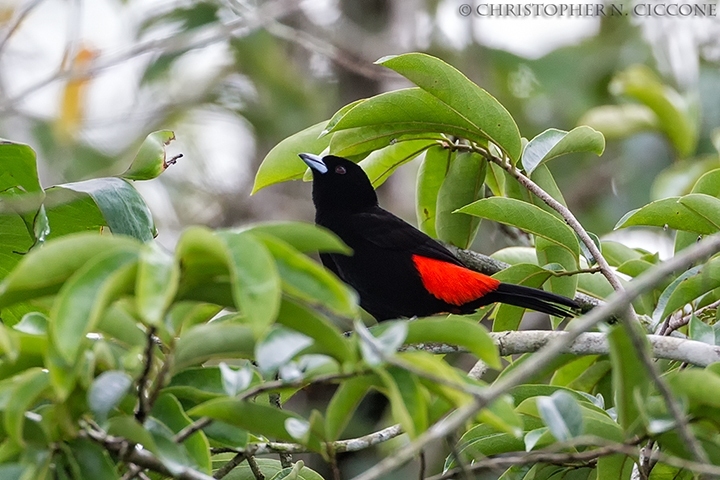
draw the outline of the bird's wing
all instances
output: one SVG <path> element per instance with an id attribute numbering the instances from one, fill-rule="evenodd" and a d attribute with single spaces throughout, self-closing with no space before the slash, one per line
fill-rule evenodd
<path id="1" fill-rule="evenodd" d="M 381 248 L 391 250 L 400 250 L 422 256 L 447 262 L 464 267 L 463 263 L 459 260 L 440 243 L 393 214 L 379 207 L 378 207 L 368 212 L 353 214 L 351 218 L 351 223 L 355 234 Z"/>

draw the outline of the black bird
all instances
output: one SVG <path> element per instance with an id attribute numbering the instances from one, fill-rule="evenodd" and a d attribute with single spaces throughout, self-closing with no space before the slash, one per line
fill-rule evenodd
<path id="1" fill-rule="evenodd" d="M 375 191 L 367 176 L 360 166 L 346 159 L 331 155 L 321 157 L 303 152 L 300 157 L 311 169 L 313 176 L 312 198 L 316 209 L 315 223 L 332 231 L 353 250 L 352 256 L 324 253 L 320 255 L 323 264 L 358 292 L 361 306 L 379 321 L 404 317 L 422 317 L 442 313 L 469 314 L 482 306 L 497 302 L 528 308 L 555 316 L 574 316 L 580 305 L 571 299 L 538 289 L 504 283 L 468 268 L 443 245 L 396 216 L 380 207 Z"/>

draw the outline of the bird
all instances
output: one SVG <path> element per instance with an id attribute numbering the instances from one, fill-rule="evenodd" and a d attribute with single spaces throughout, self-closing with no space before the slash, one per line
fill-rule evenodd
<path id="1" fill-rule="evenodd" d="M 494 278 L 472 270 L 439 242 L 393 214 L 379 206 L 377 194 L 364 170 L 356 163 L 338 156 L 300 153 L 300 157 L 312 171 L 312 199 L 316 210 L 315 223 L 331 231 L 353 250 L 351 255 L 336 253 L 319 253 L 323 265 L 358 293 L 360 306 L 379 322 L 392 319 L 426 317 L 441 314 L 469 314 L 486 305 L 497 302 L 513 305 L 560 317 L 574 317 L 581 307 L 574 300 L 539 289 L 501 282 Z"/>

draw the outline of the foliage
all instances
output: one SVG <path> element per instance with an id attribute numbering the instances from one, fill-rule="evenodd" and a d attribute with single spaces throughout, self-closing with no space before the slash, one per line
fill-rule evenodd
<path id="1" fill-rule="evenodd" d="M 2 478 L 118 478 L 136 470 L 152 470 L 157 477 L 207 478 L 232 461 L 228 452 L 248 461 L 224 478 L 253 479 L 252 462 L 270 478 L 321 478 L 301 462 L 286 466 L 273 459 L 253 459 L 259 448 L 315 452 L 332 464 L 361 399 L 373 389 L 389 399 L 393 419 L 410 439 L 409 448 L 420 447 L 449 419 L 464 415 L 458 443 L 445 462 L 445 469 L 481 468 L 486 457 L 513 452 L 539 455 L 535 461 L 508 465 L 504 478 L 630 478 L 634 461 L 642 464 L 637 446 L 652 441 L 662 456 L 643 472 L 648 478 L 689 478 L 700 462 L 720 463 L 717 425 L 720 382 L 718 367 L 680 369 L 678 363 L 662 362 L 663 377 L 707 458 L 696 458 L 646 364 L 644 343 L 639 350 L 627 324 L 607 326 L 608 352 L 586 356 L 561 355 L 520 385 L 503 386 L 515 372 L 533 363 L 534 354 L 504 358 L 486 329 L 473 316 L 391 321 L 367 329 L 361 322 L 355 293 L 306 255 L 317 251 L 351 253 L 334 235 L 318 227 L 294 222 L 252 224 L 236 229 L 187 228 L 171 253 L 154 244 L 151 212 L 130 181 L 152 179 L 167 167 L 163 145 L 173 136 L 169 131 L 152 133 L 124 175 L 41 189 L 31 147 L 11 142 L 0 142 L 0 249 L 0 350 L 0 471 Z M 549 166 L 554 158 L 571 153 L 602 154 L 605 136 L 585 125 L 566 132 L 551 128 L 528 141 L 523 139 L 512 116 L 497 100 L 451 66 L 434 57 L 416 53 L 383 58 L 379 62 L 417 85 L 348 104 L 329 119 L 284 140 L 270 152 L 257 173 L 254 190 L 303 176 L 305 169 L 296 152 L 341 154 L 363 165 L 377 186 L 407 162 L 420 157 L 417 202 L 418 222 L 426 233 L 463 249 L 471 246 L 482 218 L 516 227 L 532 237 L 534 247 L 496 253 L 511 266 L 496 275 L 504 281 L 540 286 L 571 297 L 578 293 L 604 299 L 610 290 L 608 280 L 587 266 L 604 260 L 629 281 L 661 263 L 654 254 L 587 235 L 541 197 L 565 204 Z M 714 321 L 720 283 L 715 258 L 654 286 L 633 304 L 647 325 L 657 325 L 689 308 L 696 311 L 687 331 L 691 338 L 716 344 Z M 689 193 L 657 201 L 624 216 L 617 226 L 644 225 L 678 229 L 678 251 L 691 245 L 683 235 L 710 235 L 720 230 L 717 184 L 702 176 Z M 636 72 L 623 79 L 623 93 L 645 103 L 658 119 L 651 124 L 667 135 L 682 155 L 688 155 L 698 139 L 692 116 L 674 131 L 663 121 L 682 110 L 675 95 L 660 83 L 646 93 L 634 83 Z M 442 356 L 428 353 L 436 343 L 457 345 L 499 373 L 490 384 L 467 375 Z M 324 411 L 298 412 L 278 407 L 307 385 L 327 382 L 338 386 Z M 493 331 L 518 328 L 523 311 L 504 305 L 488 312 Z M 549 461 L 549 452 L 564 455 L 564 461 Z M 342 335 L 353 324 L 355 335 Z"/>

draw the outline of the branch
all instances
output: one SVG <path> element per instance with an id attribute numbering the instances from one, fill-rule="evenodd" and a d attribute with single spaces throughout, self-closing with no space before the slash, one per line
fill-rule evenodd
<path id="1" fill-rule="evenodd" d="M 652 349 L 652 354 L 656 358 L 683 362 L 702 367 L 706 367 L 712 363 L 720 361 L 720 347 L 689 339 L 657 335 L 646 335 Z M 504 356 L 536 352 L 551 342 L 568 335 L 567 331 L 536 330 L 491 332 L 490 336 L 499 349 L 500 356 Z M 577 355 L 601 355 L 610 353 L 605 333 L 590 332 L 580 334 L 565 347 L 561 352 Z M 452 345 L 427 343 L 403 347 L 404 350 L 421 350 L 436 354 L 467 352 L 466 349 Z"/>
<path id="2" fill-rule="evenodd" d="M 381 430 L 356 438 L 325 443 L 325 447 L 336 453 L 342 453 L 359 451 L 387 441 L 398 436 L 403 433 L 400 425 L 397 424 Z M 213 454 L 230 452 L 257 455 L 263 455 L 277 453 L 287 453 L 292 454 L 311 453 L 306 446 L 294 443 L 278 442 L 267 442 L 265 443 L 248 444 L 245 449 L 223 448 L 216 448 L 212 449 Z"/>
<path id="3" fill-rule="evenodd" d="M 147 333 L 147 341 L 145 353 L 145 364 L 137 386 L 138 405 L 135 413 L 135 417 L 141 425 L 144 422 L 149 411 L 153 406 L 149 404 L 147 388 L 149 381 L 149 376 L 152 368 L 153 358 L 153 352 L 155 344 L 154 334 L 156 330 L 155 327 L 151 327 Z"/>
<path id="4" fill-rule="evenodd" d="M 616 291 L 608 298 L 607 302 L 572 322 L 566 334 L 553 339 L 533 356 L 533 362 L 524 362 L 487 389 L 482 399 L 475 398 L 472 402 L 449 414 L 443 421 L 436 423 L 412 442 L 355 478 L 355 480 L 374 480 L 394 470 L 405 463 L 431 443 L 443 438 L 460 427 L 478 411 L 514 387 L 527 381 L 551 364 L 554 359 L 567 348 L 583 333 L 627 307 L 633 299 L 657 285 L 667 276 L 677 270 L 686 268 L 694 263 L 720 251 L 720 235 L 712 235 L 687 248 L 671 259 L 648 270 L 629 283 L 624 291 Z"/>
<path id="5" fill-rule="evenodd" d="M 346 372 L 323 375 L 310 379 L 303 378 L 292 381 L 279 380 L 262 383 L 239 394 L 234 398 L 241 400 L 253 397 L 259 394 L 284 388 L 290 388 L 303 387 L 310 384 L 316 384 L 327 383 L 364 374 L 362 372 Z M 193 434 L 212 423 L 213 419 L 209 417 L 202 417 L 181 430 L 174 436 L 173 441 L 177 443 L 181 443 Z"/>
<path id="6" fill-rule="evenodd" d="M 87 437 L 101 445 L 109 451 L 122 457 L 124 461 L 178 480 L 214 480 L 212 477 L 191 468 L 181 466 L 177 463 L 171 472 L 160 460 L 147 450 L 134 448 L 129 441 L 123 438 L 108 435 L 103 431 L 88 425 L 83 432 Z"/>

